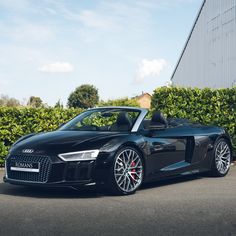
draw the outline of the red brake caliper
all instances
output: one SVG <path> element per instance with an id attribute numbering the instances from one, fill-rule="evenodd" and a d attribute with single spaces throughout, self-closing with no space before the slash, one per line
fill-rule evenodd
<path id="1" fill-rule="evenodd" d="M 131 171 L 131 174 L 134 180 L 135 178 L 136 180 L 136 176 L 137 175 L 133 174 L 132 173 L 135 173 L 135 168 L 133 168 Z M 131 162 L 131 167 L 133 167 L 136 165 L 134 161 Z"/>

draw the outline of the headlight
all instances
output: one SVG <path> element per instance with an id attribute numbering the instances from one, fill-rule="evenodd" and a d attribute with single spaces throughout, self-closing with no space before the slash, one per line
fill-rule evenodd
<path id="1" fill-rule="evenodd" d="M 97 157 L 99 153 L 99 150 L 88 150 L 86 151 L 82 151 L 74 152 L 59 154 L 58 156 L 64 161 L 81 161 L 96 160 Z"/>

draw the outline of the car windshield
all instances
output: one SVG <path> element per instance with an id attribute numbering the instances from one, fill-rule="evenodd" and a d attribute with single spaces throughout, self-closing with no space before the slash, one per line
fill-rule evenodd
<path id="1" fill-rule="evenodd" d="M 64 131 L 98 131 L 119 132 L 127 132 L 131 131 L 134 124 L 140 113 L 140 110 L 131 109 L 113 108 L 99 108 L 97 109 L 92 109 L 82 113 L 60 128 L 59 130 Z"/>

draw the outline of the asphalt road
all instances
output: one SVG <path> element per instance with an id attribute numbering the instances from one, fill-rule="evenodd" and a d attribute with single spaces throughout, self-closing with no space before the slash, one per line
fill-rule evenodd
<path id="1" fill-rule="evenodd" d="M 236 165 L 231 170 L 227 177 L 223 178 L 215 178 L 199 176 L 187 177 L 175 180 L 164 181 L 153 184 L 146 185 L 134 195 L 121 197 L 109 196 L 100 192 L 96 192 L 94 188 L 85 188 L 78 191 L 70 189 L 61 189 L 41 190 L 5 184 L 0 181 L 0 235 L 69 235 L 136 235 L 228 235 L 236 235 Z M 0 171 L 1 180 L 4 172 Z"/>

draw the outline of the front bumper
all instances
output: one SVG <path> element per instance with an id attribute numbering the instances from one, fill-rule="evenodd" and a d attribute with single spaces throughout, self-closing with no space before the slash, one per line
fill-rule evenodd
<path id="1" fill-rule="evenodd" d="M 5 176 L 4 175 L 3 180 L 6 183 L 17 185 L 30 186 L 47 187 L 66 187 L 83 186 L 97 184 L 91 180 L 77 181 L 71 182 L 73 181 L 68 182 L 70 181 L 51 182 L 43 183 L 34 182 L 24 181 L 20 180 L 10 179 Z"/>
<path id="2" fill-rule="evenodd" d="M 4 182 L 17 185 L 35 186 L 48 187 L 64 187 L 84 185 L 95 184 L 93 183 L 102 182 L 106 177 L 109 169 L 103 162 L 95 161 L 87 161 L 67 162 L 63 161 L 56 157 L 43 156 L 37 157 L 39 156 L 21 155 L 12 155 L 7 158 L 6 163 L 6 173 L 3 179 Z M 37 160 L 40 164 L 40 169 L 39 173 L 34 173 L 17 171 L 11 170 L 11 160 L 23 160 L 23 162 L 30 160 L 31 162 L 35 162 Z"/>

